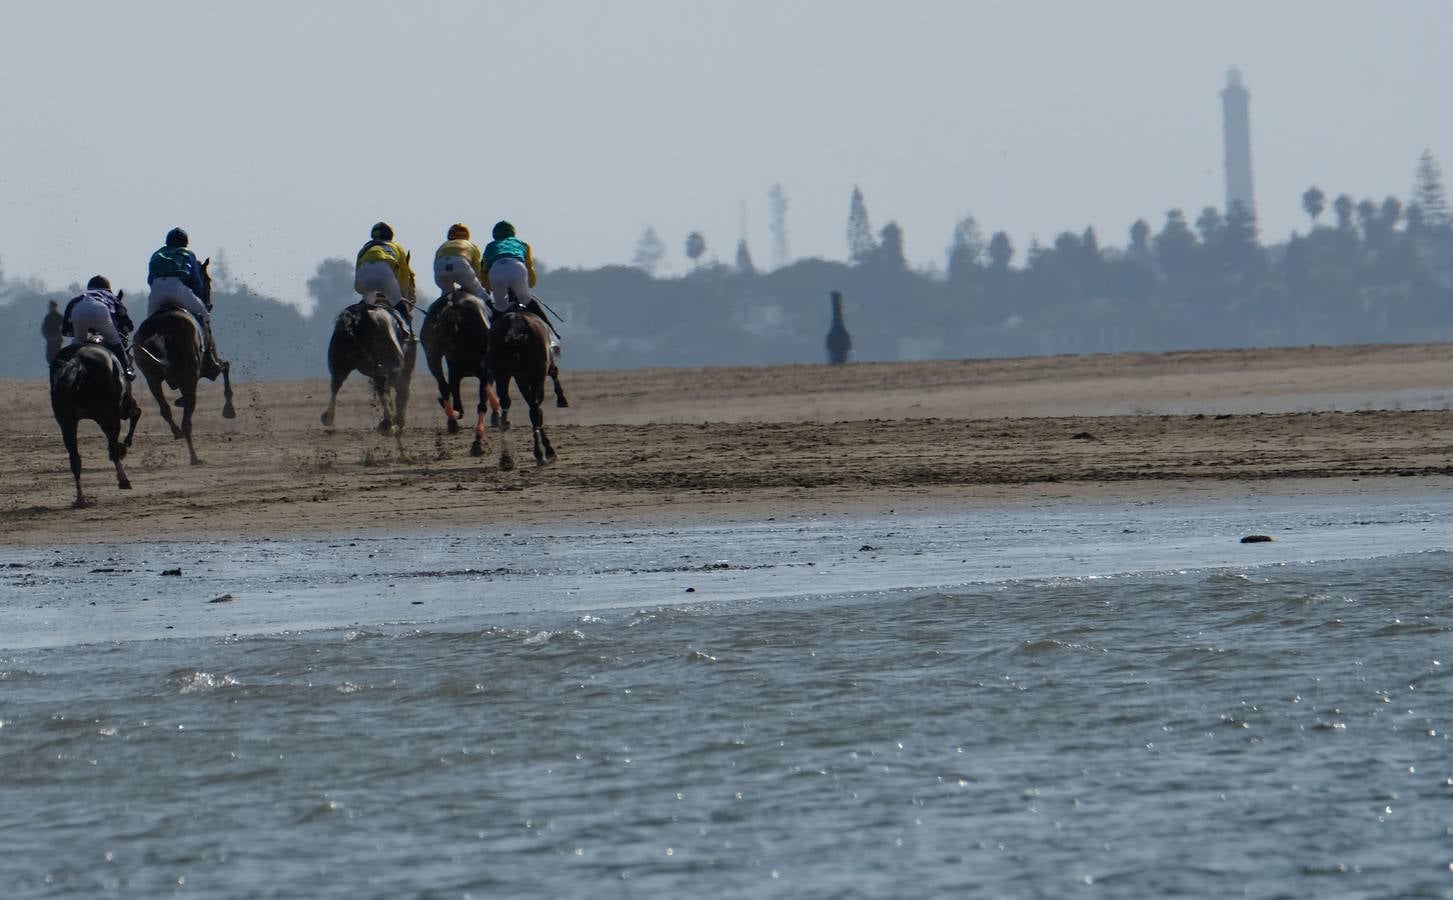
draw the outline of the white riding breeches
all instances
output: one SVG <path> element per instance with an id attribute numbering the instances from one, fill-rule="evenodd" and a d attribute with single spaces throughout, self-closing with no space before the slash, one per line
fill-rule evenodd
<path id="1" fill-rule="evenodd" d="M 374 302 L 377 294 L 382 293 L 386 298 L 389 305 L 396 306 L 402 304 L 404 300 L 398 280 L 392 268 L 385 262 L 375 260 L 362 263 L 357 267 L 355 277 L 355 290 L 368 302 Z"/>
<path id="2" fill-rule="evenodd" d="M 435 283 L 444 295 L 454 290 L 456 286 L 477 297 L 484 298 L 488 295 L 469 261 L 462 256 L 445 256 L 436 258 L 434 265 L 434 273 Z"/>
<path id="3" fill-rule="evenodd" d="M 154 280 L 151 286 L 148 304 L 148 316 L 153 315 L 159 310 L 170 307 L 183 309 L 195 317 L 204 327 L 210 323 L 210 313 L 200 298 L 180 279 L 173 277 L 162 277 Z"/>
<path id="4" fill-rule="evenodd" d="M 88 331 L 95 331 L 110 346 L 121 345 L 121 338 L 117 330 L 109 309 L 105 304 L 99 301 L 82 299 L 71 308 L 71 321 L 73 332 L 72 345 L 86 342 Z"/>
<path id="5" fill-rule="evenodd" d="M 528 270 L 523 261 L 513 257 L 503 257 L 495 261 L 489 270 L 489 279 L 492 291 L 491 303 L 496 311 L 503 312 L 510 307 L 509 293 L 513 291 L 517 303 L 522 304 L 528 303 L 532 296 L 528 281 Z"/>

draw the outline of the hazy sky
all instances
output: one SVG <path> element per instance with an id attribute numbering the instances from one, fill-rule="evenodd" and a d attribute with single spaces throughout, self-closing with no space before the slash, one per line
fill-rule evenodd
<path id="1" fill-rule="evenodd" d="M 146 259 L 174 223 L 187 227 L 200 254 L 225 249 L 235 275 L 284 300 L 305 301 L 305 280 L 322 257 L 353 254 L 376 219 L 387 219 L 415 255 L 430 257 L 449 224 L 461 219 L 482 236 L 496 219 L 509 217 L 547 265 L 584 266 L 629 262 L 642 231 L 652 225 L 667 244 L 671 268 L 684 270 L 683 238 L 699 228 L 712 255 L 733 259 L 745 201 L 747 237 L 759 265 L 770 261 L 766 193 L 776 181 L 786 190 L 791 255 L 843 258 L 849 193 L 860 184 L 875 228 L 897 219 L 914 263 L 942 262 L 955 220 L 971 212 L 985 231 L 1008 230 L 1018 247 L 1093 223 L 1104 244 L 1124 245 L 1127 226 L 1143 215 L 1158 230 L 1168 208 L 1224 204 L 1219 94 L 1228 67 L 1239 66 L 1250 90 L 1256 196 L 1264 238 L 1276 240 L 1305 225 L 1298 197 L 1309 184 L 1359 197 L 1406 196 L 1424 147 L 1453 168 L 1453 54 L 1439 52 L 1453 22 L 1453 4 L 1439 0 L 1267 2 L 864 0 L 537 0 L 530 2 L 80 2 L 24 0 L 6 6 L 0 64 L 0 261 L 9 276 L 37 276 L 57 287 L 102 271 L 124 286 L 144 287 Z"/>

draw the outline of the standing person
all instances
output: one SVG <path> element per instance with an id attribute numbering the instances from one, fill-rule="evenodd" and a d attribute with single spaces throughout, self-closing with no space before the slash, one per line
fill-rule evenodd
<path id="1" fill-rule="evenodd" d="M 456 223 L 448 229 L 446 241 L 437 249 L 434 264 L 434 279 L 442 294 L 447 295 L 457 287 L 482 299 L 489 297 L 483 286 L 482 254 L 479 247 L 471 240 L 470 230 L 463 223 Z"/>
<path id="2" fill-rule="evenodd" d="M 414 277 L 409 265 L 409 255 L 400 244 L 395 241 L 393 229 L 385 222 L 381 221 L 372 226 L 370 240 L 364 244 L 357 255 L 355 274 L 355 291 L 361 295 L 364 303 L 372 303 L 377 294 L 384 294 L 409 338 L 413 339 L 412 315 L 412 300 L 415 288 Z"/>
<path id="3" fill-rule="evenodd" d="M 62 346 L 64 316 L 60 312 L 57 302 L 53 300 L 48 302 L 48 311 L 42 321 L 40 331 L 45 341 L 45 357 L 48 366 L 52 361 Z"/>
<path id="4" fill-rule="evenodd" d="M 148 306 L 148 317 L 163 309 L 178 308 L 190 313 L 200 323 L 204 341 L 201 376 L 208 379 L 215 379 L 222 371 L 211 329 L 210 291 L 204 277 L 203 267 L 189 248 L 189 235 L 177 226 L 166 234 L 165 245 L 153 253 L 149 262 L 148 281 L 151 290 Z"/>
<path id="5" fill-rule="evenodd" d="M 97 275 L 88 280 L 85 292 L 70 300 L 61 318 L 60 335 L 72 337 L 71 347 L 86 342 L 89 332 L 93 331 L 100 336 L 105 346 L 118 357 L 122 364 L 128 381 L 135 379 L 129 356 L 129 336 L 134 326 L 121 298 L 112 291 L 110 281 L 103 276 Z"/>
<path id="6" fill-rule="evenodd" d="M 560 352 L 559 335 L 553 324 L 531 292 L 537 281 L 530 245 L 517 238 L 515 227 L 507 221 L 499 221 L 492 229 L 493 240 L 485 247 L 484 258 L 486 272 L 485 285 L 491 292 L 491 306 L 496 314 L 509 310 L 511 293 L 516 302 L 541 318 L 549 327 L 555 338 L 552 342 L 552 353 L 557 356 Z"/>

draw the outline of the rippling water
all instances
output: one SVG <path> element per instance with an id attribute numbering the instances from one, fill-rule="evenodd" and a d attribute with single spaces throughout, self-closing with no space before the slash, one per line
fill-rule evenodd
<path id="1" fill-rule="evenodd" d="M 19 648 L 0 652 L 0 893 L 9 896 L 385 897 L 592 896 L 880 897 L 1453 896 L 1453 697 L 1450 691 L 1453 556 L 1426 552 L 1339 562 L 1298 562 L 1131 575 L 1023 578 L 920 590 L 700 599 L 591 609 L 506 608 L 438 621 Z"/>

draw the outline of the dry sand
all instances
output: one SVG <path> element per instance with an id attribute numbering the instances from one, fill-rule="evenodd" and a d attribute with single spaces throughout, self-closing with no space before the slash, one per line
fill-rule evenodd
<path id="1" fill-rule="evenodd" d="M 394 441 L 370 430 L 377 417 L 365 383 L 354 375 L 341 392 L 336 429 L 321 428 L 325 381 L 237 383 L 238 419 L 220 418 L 220 387 L 206 384 L 195 430 L 202 466 L 188 466 L 184 445 L 171 439 L 149 396 L 127 464 L 134 490 L 118 491 L 98 429 L 82 423 L 83 484 L 96 506 L 76 511 L 66 459 L 42 381 L 0 381 L 0 412 L 8 465 L 0 473 L 0 542 L 13 544 L 379 530 L 460 529 L 483 525 L 752 519 L 799 514 L 907 512 L 964 504 L 1142 497 L 1163 500 L 1213 491 L 1385 491 L 1394 477 L 1400 489 L 1444 489 L 1453 460 L 1453 345 L 1416 345 L 1226 351 L 827 366 L 574 372 L 562 373 L 572 408 L 544 410 L 560 461 L 544 468 L 532 464 L 527 412 L 517 399 L 511 433 L 489 432 L 485 458 L 468 455 L 469 434 L 445 435 L 432 381 L 417 376 L 402 460 Z M 504 473 L 496 466 L 501 440 L 509 440 L 521 467 Z"/>

